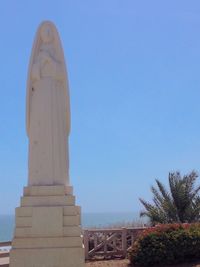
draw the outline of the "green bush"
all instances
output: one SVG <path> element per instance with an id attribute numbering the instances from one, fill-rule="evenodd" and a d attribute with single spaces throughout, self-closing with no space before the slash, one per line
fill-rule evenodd
<path id="1" fill-rule="evenodd" d="M 167 264 L 173 264 L 185 262 L 193 261 L 200 258 L 200 224 L 170 224 L 168 225 L 161 225 L 145 230 L 141 236 L 136 241 L 131 249 L 129 249 L 128 253 L 131 264 L 135 266 L 163 266 Z"/>

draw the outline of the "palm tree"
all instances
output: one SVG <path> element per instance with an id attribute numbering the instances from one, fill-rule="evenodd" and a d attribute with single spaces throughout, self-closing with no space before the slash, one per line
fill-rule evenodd
<path id="1" fill-rule="evenodd" d="M 180 172 L 174 172 L 169 174 L 168 178 L 170 191 L 167 191 L 164 185 L 160 181 L 156 179 L 157 189 L 153 186 L 151 188 L 153 195 L 153 204 L 150 203 L 140 198 L 140 202 L 144 205 L 145 210 L 140 213 L 140 217 L 147 216 L 149 219 L 151 224 L 154 225 L 158 223 L 174 223 L 176 222 L 181 223 L 192 222 L 196 222 L 200 220 L 200 195 L 199 197 L 200 186 L 195 186 L 196 181 L 198 177 L 197 172 L 193 171 L 190 173 L 182 177 Z"/>

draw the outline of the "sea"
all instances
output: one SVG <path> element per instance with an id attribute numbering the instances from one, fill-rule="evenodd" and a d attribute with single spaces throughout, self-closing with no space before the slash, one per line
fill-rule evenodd
<path id="1" fill-rule="evenodd" d="M 139 212 L 107 212 L 103 213 L 83 213 L 82 216 L 82 227 L 85 228 L 103 228 L 110 227 L 135 226 L 140 226 L 146 223 L 144 219 L 143 220 L 139 218 Z M 15 220 L 14 219 L 14 215 L 0 215 L 0 242 L 6 241 L 10 241 L 13 237 L 13 233 Z"/>

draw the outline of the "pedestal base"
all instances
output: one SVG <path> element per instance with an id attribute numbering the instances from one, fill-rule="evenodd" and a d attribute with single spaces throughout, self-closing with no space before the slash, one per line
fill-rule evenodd
<path id="1" fill-rule="evenodd" d="M 81 267 L 85 266 L 84 253 L 80 223 L 80 207 L 75 206 L 75 198 L 72 194 L 72 187 L 58 186 L 31 186 L 24 188 L 24 195 L 21 199 L 21 206 L 16 209 L 16 224 L 15 233 L 10 254 L 10 267 Z"/>

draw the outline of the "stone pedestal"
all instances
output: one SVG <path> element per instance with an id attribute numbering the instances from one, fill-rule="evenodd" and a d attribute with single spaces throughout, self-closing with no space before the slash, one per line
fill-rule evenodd
<path id="1" fill-rule="evenodd" d="M 24 194 L 21 200 L 21 206 L 16 209 L 16 226 L 10 254 L 10 267 L 81 267 L 85 266 L 84 261 L 84 251 L 82 239 L 82 235 L 80 225 L 80 207 L 75 206 L 75 198 L 72 192 L 72 187 L 59 185 L 57 186 L 29 186 L 24 188 Z"/>

